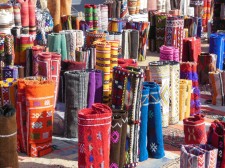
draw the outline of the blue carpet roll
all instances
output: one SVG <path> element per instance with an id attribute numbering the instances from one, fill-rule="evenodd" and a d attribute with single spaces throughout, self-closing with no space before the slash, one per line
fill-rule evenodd
<path id="1" fill-rule="evenodd" d="M 225 49 L 224 45 L 225 45 L 224 41 L 225 37 L 225 34 L 221 33 L 215 33 L 210 35 L 210 41 L 209 52 L 212 53 L 216 54 L 217 56 L 217 58 L 216 67 L 221 70 L 223 69 L 223 65 L 224 53 Z"/>
<path id="2" fill-rule="evenodd" d="M 144 86 L 149 88 L 150 89 L 149 96 L 149 100 L 148 119 L 148 141 L 147 146 L 149 154 L 149 157 L 159 159 L 165 156 L 164 147 L 163 137 L 162 128 L 162 124 L 161 107 L 160 100 L 161 102 L 160 93 L 160 89 L 159 85 L 153 82 L 144 82 Z"/>
<path id="3" fill-rule="evenodd" d="M 139 141 L 139 148 L 140 152 L 139 159 L 140 162 L 144 161 L 148 159 L 147 141 L 148 119 L 148 115 L 149 99 L 149 95 L 150 89 L 149 87 L 144 85 L 143 88 L 142 93 L 141 116 L 140 130 Z M 144 84 L 149 84 L 145 82 Z"/>

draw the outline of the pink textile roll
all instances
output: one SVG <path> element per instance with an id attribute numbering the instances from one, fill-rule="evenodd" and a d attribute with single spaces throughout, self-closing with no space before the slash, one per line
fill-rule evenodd
<path id="1" fill-rule="evenodd" d="M 21 10 L 19 4 L 15 4 L 13 7 L 14 14 L 14 18 L 15 26 L 21 26 Z"/>
<path id="2" fill-rule="evenodd" d="M 38 75 L 41 76 L 48 78 L 46 79 L 51 79 L 51 56 L 52 58 L 51 53 L 47 52 L 41 52 L 43 53 L 39 53 L 38 56 L 37 63 L 38 61 Z"/>
<path id="3" fill-rule="evenodd" d="M 45 47 L 41 46 L 33 46 L 32 49 L 32 65 L 33 63 L 32 68 L 33 66 L 32 71 L 33 76 L 37 76 L 38 74 L 38 61 L 37 63 L 38 54 L 44 51 Z"/>
<path id="4" fill-rule="evenodd" d="M 29 34 L 36 34 L 36 24 L 35 9 L 35 5 L 33 0 L 29 0 L 28 2 L 29 14 Z"/>
<path id="5" fill-rule="evenodd" d="M 163 61 L 175 61 L 179 62 L 180 61 L 179 58 L 179 49 L 171 46 L 167 46 L 163 45 L 164 46 L 160 47 L 160 60 Z"/>
<path id="6" fill-rule="evenodd" d="M 28 0 L 18 0 L 18 1 L 21 5 L 21 22 L 23 27 L 29 27 L 29 9 Z"/>

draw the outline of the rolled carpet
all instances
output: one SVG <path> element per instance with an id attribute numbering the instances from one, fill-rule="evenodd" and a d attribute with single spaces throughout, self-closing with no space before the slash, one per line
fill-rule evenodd
<path id="1" fill-rule="evenodd" d="M 33 74 L 28 76 L 32 76 L 33 75 L 34 76 L 38 75 L 38 61 L 37 63 L 38 54 L 44 51 L 45 48 L 42 46 L 34 46 L 30 49 L 32 49 L 32 68 L 31 73 Z"/>
<path id="2" fill-rule="evenodd" d="M 78 163 L 79 167 L 89 167 L 91 166 L 96 167 L 100 166 L 105 167 L 109 167 L 110 160 L 110 133 L 112 116 L 112 112 L 110 108 L 103 104 L 97 103 L 92 105 L 92 108 L 85 108 L 79 111 L 78 116 L 78 147 L 79 151 L 78 158 Z M 83 133 L 86 132 L 86 134 Z"/>
<path id="3" fill-rule="evenodd" d="M 6 80 L 7 78 L 11 78 L 18 79 L 18 67 L 16 66 L 4 66 L 6 67 L 2 67 L 1 72 L 1 74 L 2 80 Z"/>
<path id="4" fill-rule="evenodd" d="M 179 54 L 179 49 L 174 47 L 168 46 L 163 45 L 163 46 L 160 47 L 160 61 L 175 61 L 179 62 L 180 59 Z"/>
<path id="5" fill-rule="evenodd" d="M 36 14 L 35 16 L 36 3 L 35 5 L 33 0 L 28 0 L 29 15 L 29 34 L 34 35 L 36 35 Z"/>
<path id="6" fill-rule="evenodd" d="M 6 105 L 0 108 L 0 146 L 1 150 L 0 155 L 0 167 L 8 167 L 19 168 L 18 158 L 17 149 L 17 132 L 15 108 L 13 106 L 9 105 Z"/>
<path id="7" fill-rule="evenodd" d="M 5 65 L 13 65 L 15 57 L 14 44 L 14 37 L 11 35 L 6 35 L 5 38 L 4 45 L 5 59 L 4 61 Z"/>
<path id="8" fill-rule="evenodd" d="M 21 9 L 19 4 L 17 3 L 13 5 L 14 17 L 15 26 L 21 26 Z"/>
<path id="9" fill-rule="evenodd" d="M 22 34 L 21 33 L 20 40 L 20 49 L 19 64 L 20 64 L 25 66 L 26 62 L 26 49 L 33 46 L 34 44 L 34 40 L 30 35 Z"/>
<path id="10" fill-rule="evenodd" d="M 87 72 L 80 70 L 76 70 L 72 71 L 69 71 L 65 72 L 65 100 L 66 108 L 65 115 L 64 134 L 65 137 L 72 138 L 78 137 L 78 121 L 77 119 L 78 111 L 82 109 L 87 107 L 87 97 L 88 83 L 89 75 Z"/>

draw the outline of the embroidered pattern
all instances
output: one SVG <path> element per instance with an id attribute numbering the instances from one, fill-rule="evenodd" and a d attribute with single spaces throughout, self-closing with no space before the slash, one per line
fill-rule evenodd
<path id="1" fill-rule="evenodd" d="M 113 131 L 111 135 L 111 142 L 114 143 L 118 143 L 120 135 L 119 135 L 118 131 Z"/>
<path id="2" fill-rule="evenodd" d="M 152 152 L 156 152 L 157 150 L 157 145 L 155 143 L 151 143 L 150 145 L 150 149 Z"/>

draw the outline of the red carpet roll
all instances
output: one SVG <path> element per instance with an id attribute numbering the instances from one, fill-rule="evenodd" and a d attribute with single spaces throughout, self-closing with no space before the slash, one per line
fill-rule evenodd
<path id="1" fill-rule="evenodd" d="M 78 156 L 78 165 L 80 168 L 83 167 L 102 167 L 109 168 L 109 164 L 110 144 L 111 120 L 112 116 L 112 112 L 110 108 L 106 105 L 98 103 L 92 105 L 92 108 L 88 108 L 81 110 L 78 114 L 78 147 L 79 151 Z"/>
<path id="2" fill-rule="evenodd" d="M 195 116 L 187 118 L 183 120 L 184 127 L 185 141 L 186 144 L 202 144 L 206 143 L 206 130 L 205 123 L 204 119 L 202 115 L 195 115 Z"/>

